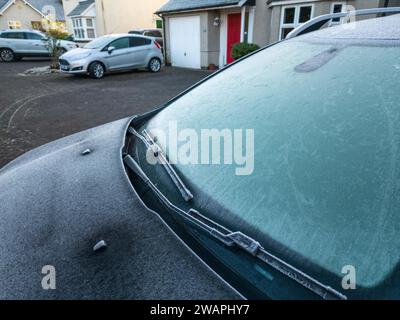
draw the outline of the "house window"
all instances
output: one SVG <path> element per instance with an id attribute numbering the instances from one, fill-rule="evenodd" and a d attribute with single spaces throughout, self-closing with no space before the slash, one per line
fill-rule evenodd
<path id="1" fill-rule="evenodd" d="M 93 39 L 97 36 L 95 36 L 94 21 L 92 18 L 91 18 L 86 18 L 86 24 L 87 38 L 92 39 Z"/>
<path id="2" fill-rule="evenodd" d="M 314 5 L 299 5 L 297 6 L 287 6 L 282 8 L 282 13 L 280 29 L 280 39 L 284 39 L 292 30 L 311 19 L 313 17 L 313 13 Z"/>
<path id="3" fill-rule="evenodd" d="M 73 24 L 73 28 L 75 39 L 85 39 L 85 35 L 84 30 L 82 26 L 82 19 L 78 18 L 79 19 L 72 19 Z"/>
<path id="4" fill-rule="evenodd" d="M 33 29 L 37 30 L 41 30 L 43 29 L 41 21 L 31 21 L 32 30 Z"/>
<path id="5" fill-rule="evenodd" d="M 346 7 L 346 3 L 342 2 L 333 2 L 331 6 L 331 13 L 338 13 L 345 12 Z M 331 25 L 334 24 L 338 24 L 341 22 L 341 18 L 335 18 L 331 20 Z"/>
<path id="6" fill-rule="evenodd" d="M 11 29 L 21 29 L 21 23 L 20 21 L 10 20 L 8 22 L 8 28 Z"/>
<path id="7" fill-rule="evenodd" d="M 78 18 L 74 18 L 72 19 L 74 35 L 75 39 L 80 40 L 87 40 L 96 38 L 95 27 L 94 19 L 92 18 L 84 18 L 80 17 Z"/>

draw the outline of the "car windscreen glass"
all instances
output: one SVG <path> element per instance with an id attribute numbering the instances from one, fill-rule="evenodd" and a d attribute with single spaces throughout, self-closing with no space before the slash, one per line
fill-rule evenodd
<path id="1" fill-rule="evenodd" d="M 103 47 L 107 45 L 114 37 L 110 36 L 105 36 L 98 38 L 90 42 L 83 47 L 85 49 L 98 49 Z"/>
<path id="2" fill-rule="evenodd" d="M 357 286 L 375 287 L 390 274 L 399 262 L 400 238 L 396 235 L 400 229 L 400 219 L 397 214 L 400 208 L 399 186 L 400 170 L 400 120 L 399 98 L 400 90 L 400 47 L 379 45 L 349 45 L 345 47 L 327 43 L 322 44 L 310 43 L 295 39 L 264 50 L 218 74 L 173 102 L 149 121 L 145 127 L 148 132 L 154 132 L 157 140 L 170 159 L 177 159 L 175 166 L 182 177 L 230 212 L 229 219 L 234 226 L 235 221 L 242 221 L 251 226 L 255 239 L 269 239 L 285 248 L 285 254 L 304 259 L 340 277 L 345 266 L 354 266 L 357 271 Z M 199 138 L 203 129 L 223 130 L 246 129 L 254 131 L 254 164 L 248 175 L 236 175 L 238 165 L 212 165 L 202 161 L 201 139 L 198 145 L 198 156 L 185 163 L 178 161 L 185 152 L 179 147 L 193 145 L 189 136 L 182 136 L 175 147 L 173 139 L 157 139 L 157 132 L 162 132 L 169 136 L 184 129 L 193 129 Z"/>

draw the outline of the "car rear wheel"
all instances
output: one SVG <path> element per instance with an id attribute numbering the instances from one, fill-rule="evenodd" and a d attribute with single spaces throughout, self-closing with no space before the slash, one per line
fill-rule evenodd
<path id="1" fill-rule="evenodd" d="M 11 62 L 15 59 L 15 55 L 13 51 L 12 50 L 7 48 L 4 48 L 0 50 L 0 59 L 5 62 Z"/>
<path id="2" fill-rule="evenodd" d="M 161 61 L 157 58 L 152 58 L 149 63 L 148 68 L 151 72 L 156 73 L 160 71 L 161 69 Z"/>
<path id="3" fill-rule="evenodd" d="M 89 74 L 91 78 L 96 79 L 100 79 L 104 76 L 105 70 L 105 68 L 103 64 L 98 62 L 93 62 L 89 67 Z"/>

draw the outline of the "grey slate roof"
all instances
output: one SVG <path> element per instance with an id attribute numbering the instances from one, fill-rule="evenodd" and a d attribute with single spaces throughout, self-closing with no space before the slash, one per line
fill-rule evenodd
<path id="1" fill-rule="evenodd" d="M 27 0 L 28 3 L 37 10 L 41 12 L 46 15 L 48 14 L 46 7 L 49 6 L 53 7 L 55 10 L 55 16 L 57 21 L 65 21 L 65 17 L 62 2 L 62 0 Z M 9 2 L 12 2 L 12 0 L 0 0 L 0 10 L 6 6 Z"/>
<path id="2" fill-rule="evenodd" d="M 10 2 L 13 0 L 0 0 L 0 11 Z"/>
<path id="3" fill-rule="evenodd" d="M 164 13 L 181 11 L 188 10 L 207 8 L 220 7 L 234 5 L 239 5 L 239 3 L 246 1 L 236 0 L 171 0 L 161 7 L 156 13 Z"/>
<path id="4" fill-rule="evenodd" d="M 65 21 L 64 8 L 63 10 L 62 0 L 28 0 L 29 3 L 38 10 L 45 14 L 49 14 L 46 11 L 46 6 L 50 6 L 54 7 L 55 11 L 56 20 L 59 21 Z"/>
<path id="5" fill-rule="evenodd" d="M 69 16 L 78 16 L 80 15 L 94 3 L 94 0 L 87 0 L 85 1 L 80 1 L 76 7 L 67 15 Z"/>

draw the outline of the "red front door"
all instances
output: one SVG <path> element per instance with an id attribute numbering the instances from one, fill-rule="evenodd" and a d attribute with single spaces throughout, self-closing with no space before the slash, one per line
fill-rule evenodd
<path id="1" fill-rule="evenodd" d="M 234 61 L 234 60 L 231 55 L 233 45 L 240 42 L 241 26 L 241 15 L 242 14 L 239 13 L 235 14 L 230 14 L 228 15 L 227 32 L 227 62 L 228 64 Z"/>

